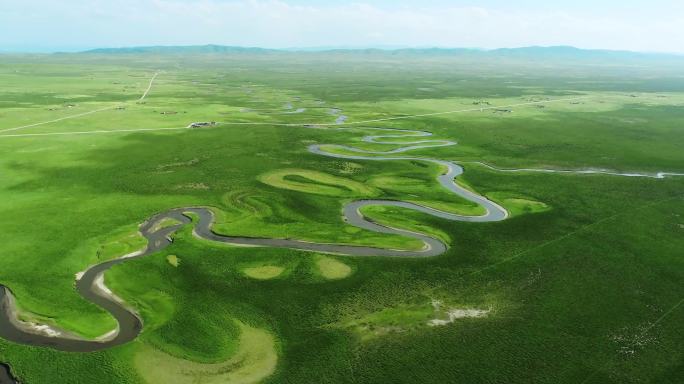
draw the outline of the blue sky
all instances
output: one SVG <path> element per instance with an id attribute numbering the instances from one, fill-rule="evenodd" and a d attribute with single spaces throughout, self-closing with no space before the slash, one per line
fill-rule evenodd
<path id="1" fill-rule="evenodd" d="M 79 50 L 88 48 L 151 45 L 170 45 L 215 44 L 280 48 L 299 47 L 425 47 L 429 46 L 493 48 L 538 45 L 572 45 L 576 47 L 684 53 L 684 0 L 576 0 L 572 1 L 530 0 L 486 0 L 480 1 L 458 0 L 360 0 L 356 1 L 324 0 L 0 0 L 0 51 L 34 51 Z"/>

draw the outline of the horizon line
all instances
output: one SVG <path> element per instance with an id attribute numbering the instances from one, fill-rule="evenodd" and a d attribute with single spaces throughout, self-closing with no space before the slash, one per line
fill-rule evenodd
<path id="1" fill-rule="evenodd" d="M 169 44 L 91 47 L 68 48 L 62 49 L 57 48 L 39 49 L 5 49 L 0 46 L 0 54 L 34 54 L 38 55 L 87 53 L 99 50 L 118 50 L 135 49 L 213 47 L 260 50 L 270 51 L 310 53 L 332 51 L 351 51 L 372 50 L 389 52 L 407 50 L 467 50 L 477 52 L 491 52 L 503 50 L 516 50 L 534 48 L 548 49 L 557 48 L 564 48 L 582 51 L 616 53 L 627 53 L 649 55 L 661 55 L 684 56 L 684 52 L 668 51 L 644 51 L 604 48 L 585 48 L 569 45 L 541 45 L 505 46 L 493 48 L 456 46 L 422 45 L 411 46 L 393 45 L 376 45 L 362 46 L 346 45 L 286 47 L 280 48 L 263 46 L 237 45 L 207 43 L 203 44 Z"/>

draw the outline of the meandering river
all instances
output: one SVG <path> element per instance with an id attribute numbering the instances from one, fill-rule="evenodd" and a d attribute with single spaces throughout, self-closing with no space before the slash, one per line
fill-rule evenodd
<path id="1" fill-rule="evenodd" d="M 346 204 L 342 211 L 344 220 L 351 225 L 375 232 L 405 236 L 421 241 L 425 245 L 419 250 L 400 250 L 341 244 L 317 243 L 287 239 L 226 236 L 211 231 L 214 217 L 210 209 L 203 207 L 187 207 L 173 209 L 150 218 L 140 226 L 140 232 L 147 239 L 148 245 L 144 250 L 92 266 L 81 274 L 76 281 L 76 289 L 82 297 L 109 312 L 117 321 L 118 326 L 115 330 L 95 340 L 86 339 L 62 329 L 22 321 L 18 318 L 14 297 L 8 288 L 0 286 L 0 337 L 18 343 L 74 352 L 89 352 L 109 348 L 126 343 L 136 338 L 142 330 L 143 323 L 139 314 L 113 293 L 104 284 L 104 273 L 113 266 L 158 252 L 172 243 L 171 236 L 185 225 L 192 225 L 191 215 L 198 217 L 193 230 L 196 236 L 205 240 L 237 245 L 284 248 L 356 256 L 417 257 L 432 257 L 444 253 L 448 246 L 440 240 L 427 235 L 375 223 L 365 218 L 360 212 L 363 207 L 377 205 L 400 207 L 421 212 L 448 220 L 479 222 L 503 221 L 508 215 L 504 208 L 482 196 L 469 191 L 454 183 L 454 178 L 463 173 L 463 168 L 457 164 L 437 159 L 422 158 L 419 160 L 432 162 L 443 166 L 447 171 L 438 177 L 439 183 L 448 190 L 485 208 L 486 214 L 479 216 L 463 216 L 407 202 L 390 200 L 358 200 Z M 369 152 L 347 147 L 345 149 L 368 155 L 349 156 L 325 152 L 318 144 L 308 147 L 310 152 L 326 156 L 360 160 L 391 161 L 417 158 L 396 156 L 397 153 L 405 152 L 412 149 L 456 144 L 451 142 L 426 140 L 420 140 L 408 143 L 402 143 L 404 147 L 386 152 Z M 401 135 L 385 135 L 389 138 L 395 137 L 426 136 L 430 133 L 403 131 Z M 177 220 L 180 224 L 160 229 L 158 224 L 167 219 Z M 392 156 L 378 157 L 379 153 Z M 373 141 L 378 142 L 376 136 Z"/>
<path id="2" fill-rule="evenodd" d="M 403 201 L 372 199 L 355 200 L 345 205 L 342 210 L 344 221 L 351 225 L 373 232 L 405 236 L 421 241 L 424 247 L 418 250 L 400 250 L 342 244 L 318 243 L 287 239 L 227 236 L 211 231 L 214 220 L 213 212 L 207 207 L 188 207 L 176 208 L 153 216 L 140 226 L 140 233 L 146 238 L 148 243 L 145 249 L 119 258 L 94 265 L 77 275 L 76 288 L 82 297 L 110 313 L 117 321 L 116 329 L 96 339 L 86 339 L 62 329 L 42 324 L 33 324 L 19 319 L 13 295 L 9 288 L 0 285 L 0 337 L 18 343 L 73 352 L 90 352 L 113 347 L 134 340 L 141 332 L 143 325 L 140 315 L 104 285 L 104 273 L 114 266 L 135 258 L 143 257 L 158 252 L 171 244 L 173 234 L 185 226 L 193 225 L 192 216 L 196 217 L 193 230 L 195 236 L 208 241 L 247 246 L 284 248 L 354 256 L 411 257 L 433 257 L 446 252 L 448 245 L 436 238 L 424 234 L 375 223 L 362 215 L 361 208 L 369 206 L 393 206 L 417 211 L 447 220 L 471 222 L 494 222 L 504 220 L 508 217 L 508 212 L 498 204 L 455 183 L 454 179 L 463 173 L 463 168 L 456 163 L 438 159 L 406 156 L 400 154 L 416 149 L 456 145 L 454 141 L 422 139 L 432 134 L 423 131 L 375 129 L 393 133 L 363 137 L 364 142 L 400 146 L 388 151 L 368 151 L 347 146 L 314 144 L 307 148 L 311 153 L 343 159 L 370 161 L 399 161 L 406 160 L 431 162 L 442 166 L 445 172 L 437 177 L 439 184 L 449 191 L 484 208 L 486 213 L 479 216 L 460 215 Z M 168 219 L 176 220 L 179 224 L 162 228 L 158 224 Z M 402 142 L 390 141 L 401 138 Z M 331 153 L 327 149 L 338 149 Z"/>

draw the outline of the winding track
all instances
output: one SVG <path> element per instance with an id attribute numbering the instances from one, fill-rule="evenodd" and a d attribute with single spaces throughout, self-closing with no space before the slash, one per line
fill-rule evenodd
<path id="1" fill-rule="evenodd" d="M 62 121 L 81 117 L 86 116 L 100 112 L 105 111 L 112 110 L 122 106 L 126 104 L 118 104 L 97 109 L 63 117 L 55 119 L 26 125 L 3 129 L 0 130 L 0 133 L 11 132 L 24 129 L 53 123 Z M 147 96 L 152 88 L 154 82 L 159 74 L 157 71 L 152 77 L 149 82 L 148 86 L 142 95 L 136 102 L 142 102 Z"/>
<path id="2" fill-rule="evenodd" d="M 138 102 L 142 102 L 147 96 L 152 88 L 154 82 L 159 74 L 159 72 L 156 72 L 153 76 L 149 82 L 148 86 L 138 101 Z"/>
<path id="3" fill-rule="evenodd" d="M 212 210 L 202 207 L 191 207 L 174 209 L 154 216 L 141 225 L 140 232 L 149 241 L 146 249 L 119 258 L 94 265 L 81 274 L 76 282 L 77 291 L 87 300 L 107 310 L 118 322 L 117 329 L 95 340 L 87 340 L 63 330 L 30 324 L 18 320 L 13 294 L 6 287 L 0 286 L 0 337 L 19 343 L 75 352 L 87 352 L 105 349 L 126 343 L 136 338 L 142 329 L 142 320 L 135 310 L 130 308 L 104 285 L 103 274 L 112 267 L 133 258 L 144 257 L 167 247 L 172 241 L 170 236 L 186 225 L 192 224 L 190 217 L 195 214 L 198 218 L 193 231 L 196 236 L 205 240 L 242 246 L 273 247 L 355 256 L 420 257 L 438 256 L 447 250 L 447 245 L 440 240 L 423 234 L 377 224 L 365 218 L 360 211 L 363 207 L 376 205 L 401 207 L 418 211 L 448 220 L 476 222 L 494 222 L 506 219 L 509 215 L 503 207 L 454 183 L 454 178 L 463 173 L 463 168 L 454 163 L 437 159 L 397 156 L 395 154 L 421 148 L 455 145 L 455 141 L 417 140 L 404 147 L 384 152 L 373 152 L 347 147 L 342 147 L 348 150 L 369 155 L 383 154 L 388 156 L 341 155 L 324 151 L 319 145 L 313 145 L 308 148 L 310 152 L 326 156 L 349 159 L 382 161 L 401 160 L 418 160 L 431 162 L 444 166 L 447 171 L 437 178 L 443 187 L 468 200 L 483 206 L 487 213 L 481 216 L 467 216 L 450 213 L 402 201 L 386 200 L 359 200 L 351 202 L 343 207 L 343 217 L 347 223 L 374 232 L 399 235 L 420 240 L 425 245 L 419 250 L 401 250 L 339 244 L 317 243 L 286 239 L 239 237 L 219 235 L 211 230 L 214 219 Z M 378 143 L 380 137 L 422 137 L 432 135 L 427 132 L 402 130 L 402 135 L 368 136 L 363 140 Z M 176 219 L 180 224 L 157 230 L 157 224 L 166 219 Z"/>

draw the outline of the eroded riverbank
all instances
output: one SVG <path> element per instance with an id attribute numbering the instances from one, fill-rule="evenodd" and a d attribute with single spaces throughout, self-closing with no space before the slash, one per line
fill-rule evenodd
<path id="1" fill-rule="evenodd" d="M 6 364 L 2 363 L 0 363 L 0 384 L 20 384 L 20 382 L 12 375 L 10 366 Z"/>

